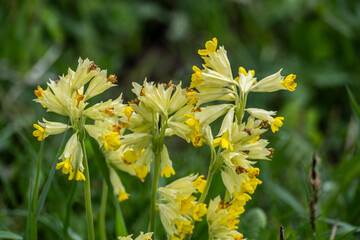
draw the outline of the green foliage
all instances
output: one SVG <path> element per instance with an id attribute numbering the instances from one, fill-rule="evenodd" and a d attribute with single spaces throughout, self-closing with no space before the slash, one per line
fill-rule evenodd
<path id="1" fill-rule="evenodd" d="M 263 181 L 247 206 L 238 229 L 251 239 L 279 239 L 279 226 L 284 225 L 286 239 L 310 239 L 314 236 L 310 226 L 308 208 L 311 188 L 308 176 L 311 164 L 311 154 L 314 150 L 321 159 L 318 167 L 321 185 L 316 211 L 316 239 L 329 239 L 334 223 L 339 220 L 335 239 L 358 239 L 360 222 L 360 184 L 359 123 L 351 109 L 359 116 L 360 63 L 359 59 L 360 1 L 329 0 L 255 1 L 248 0 L 230 1 L 211 0 L 155 1 L 47 1 L 32 1 L 5 1 L 0 8 L 0 100 L 1 104 L 0 123 L 0 228 L 0 238 L 17 239 L 25 233 L 30 187 L 33 183 L 39 144 L 32 136 L 32 126 L 45 111 L 41 106 L 33 103 L 33 91 L 37 85 L 43 86 L 49 77 L 53 79 L 66 71 L 68 66 L 74 67 L 79 56 L 93 58 L 98 66 L 118 75 L 119 86 L 107 94 L 116 96 L 122 91 L 126 100 L 132 99 L 131 82 L 142 82 L 146 76 L 151 81 L 183 81 L 186 86 L 190 82 L 192 65 L 200 65 L 200 59 L 196 53 L 209 38 L 217 37 L 220 45 L 226 45 L 231 62 L 239 63 L 247 69 L 256 69 L 258 79 L 283 67 L 283 75 L 293 73 L 297 75 L 298 88 L 294 93 L 284 92 L 252 97 L 249 101 L 265 109 L 277 109 L 279 114 L 285 117 L 284 126 L 270 141 L 275 151 L 272 162 L 260 162 L 261 173 L 259 178 Z M 62 135 L 46 140 L 40 178 L 40 193 L 49 192 L 39 196 L 38 239 L 61 238 L 73 184 L 60 173 L 52 170 Z M 122 175 L 123 184 L 130 190 L 131 198 L 121 204 L 128 231 L 135 234 L 148 228 L 149 182 L 141 183 L 138 179 Z M 176 138 L 169 146 L 177 176 L 160 182 L 160 186 L 191 172 L 206 174 L 208 153 L 206 148 L 195 149 Z M 86 218 L 83 204 L 83 188 L 78 184 L 74 189 L 71 203 L 68 233 L 72 239 L 86 239 Z M 93 196 L 94 222 L 99 219 L 102 178 L 107 179 L 100 153 L 95 150 L 88 155 Z M 120 232 L 116 218 L 119 214 L 119 204 L 107 204 L 106 228 L 110 240 Z M 216 175 L 209 196 L 225 195 Z M 206 239 L 206 225 L 199 225 L 194 239 Z M 50 113 L 46 113 L 48 120 L 60 120 Z M 240 66 L 231 66 L 235 70 Z"/>

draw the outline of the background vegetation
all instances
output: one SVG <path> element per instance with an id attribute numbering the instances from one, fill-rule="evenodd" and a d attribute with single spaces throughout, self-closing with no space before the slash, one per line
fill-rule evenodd
<path id="1" fill-rule="evenodd" d="M 70 67 L 75 68 L 79 56 L 93 60 L 102 68 L 118 75 L 119 85 L 107 93 L 116 98 L 122 91 L 126 100 L 132 99 L 131 82 L 142 82 L 145 77 L 154 82 L 182 81 L 189 86 L 193 65 L 200 66 L 202 61 L 197 52 L 209 38 L 216 37 L 227 50 L 234 72 L 240 65 L 255 70 L 259 79 L 282 68 L 284 75 L 292 73 L 297 75 L 298 87 L 294 93 L 286 91 L 270 94 L 250 95 L 249 106 L 275 110 L 285 117 L 284 127 L 274 136 L 269 135 L 271 146 L 276 149 L 272 162 L 259 162 L 263 184 L 258 189 L 241 220 L 239 230 L 250 239 L 279 239 L 279 226 L 284 225 L 286 239 L 329 239 L 334 225 L 337 221 L 336 239 L 360 239 L 360 185 L 359 118 L 353 113 L 345 85 L 349 87 L 359 103 L 360 73 L 360 2 L 337 0 L 279 0 L 265 1 L 245 0 L 119 1 L 71 1 L 67 0 L 51 1 L 40 0 L 28 1 L 8 0 L 0 4 L 0 130 L 0 234 L 10 231 L 22 237 L 25 231 L 29 196 L 35 174 L 38 149 L 40 145 L 32 135 L 32 124 L 44 117 L 54 121 L 56 116 L 45 112 L 40 105 L 33 102 L 36 85 L 44 86 L 49 78 L 55 79 Z M 57 171 L 38 222 L 39 239 L 61 238 L 66 206 L 72 184 Z M 137 235 L 140 230 L 146 231 L 149 217 L 150 178 L 144 183 L 124 174 L 122 179 L 132 197 L 121 204 L 128 231 Z M 168 143 L 177 173 L 169 182 L 192 172 L 206 173 L 209 158 L 207 148 L 197 149 L 178 139 Z M 86 239 L 86 225 L 82 182 L 76 188 L 71 214 L 70 235 L 72 239 Z M 312 152 L 316 152 L 321 160 L 317 166 L 321 182 L 316 214 L 316 234 L 311 230 L 308 209 L 311 193 L 309 176 Z M 102 180 L 94 159 L 97 158 L 88 142 L 95 226 L 99 216 Z M 62 136 L 54 136 L 45 142 L 40 191 L 49 174 L 49 169 L 55 158 Z M 116 235 L 114 207 L 109 200 L 107 211 L 107 231 L 109 239 L 114 239 Z M 206 239 L 206 225 L 198 225 L 192 239 Z M 211 189 L 211 197 L 224 193 L 219 180 Z"/>

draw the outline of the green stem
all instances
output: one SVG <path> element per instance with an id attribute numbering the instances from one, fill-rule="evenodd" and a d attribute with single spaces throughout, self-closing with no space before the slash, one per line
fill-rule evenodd
<path id="1" fill-rule="evenodd" d="M 205 200 L 210 187 L 212 181 L 213 175 L 214 174 L 212 170 L 211 172 L 211 167 L 210 169 L 209 167 L 208 176 L 204 190 L 198 202 L 199 203 L 203 203 Z"/>
<path id="2" fill-rule="evenodd" d="M 100 219 L 100 223 L 99 227 L 100 229 L 100 239 L 102 240 L 106 240 L 106 234 L 105 223 L 106 207 L 108 191 L 108 188 L 105 181 L 103 181 L 103 187 L 101 203 Z"/>
<path id="3" fill-rule="evenodd" d="M 36 212 L 38 196 L 38 192 L 40 175 L 41 165 L 43 148 L 44 144 L 44 141 L 42 141 L 40 145 L 40 148 L 38 158 L 36 174 L 35 182 L 32 200 L 31 223 L 30 221 L 30 239 L 35 240 L 37 239 L 37 223 Z"/>
<path id="4" fill-rule="evenodd" d="M 74 200 L 75 192 L 77 184 L 77 181 L 73 181 L 72 185 L 71 186 L 70 192 L 68 195 L 66 206 L 65 216 L 63 226 L 63 233 L 64 239 L 68 239 L 68 227 L 70 223 L 70 218 L 72 210 L 72 205 Z"/>
<path id="5" fill-rule="evenodd" d="M 153 182 L 151 195 L 150 210 L 150 219 L 149 232 L 154 232 L 154 240 L 155 238 L 155 222 L 156 202 L 157 188 L 159 179 L 160 165 L 160 152 L 155 152 L 155 164 L 154 177 Z"/>
<path id="6" fill-rule="evenodd" d="M 85 146 L 84 140 L 84 136 L 81 141 L 82 148 L 84 157 L 84 164 L 85 182 L 84 186 L 85 190 L 85 200 L 86 210 L 88 229 L 88 238 L 89 240 L 93 240 L 95 239 L 94 234 L 94 228 L 92 212 L 91 200 L 90 183 L 90 178 L 88 164 Z"/>
<path id="7" fill-rule="evenodd" d="M 216 158 L 217 158 L 216 156 L 214 147 L 211 145 L 210 144 L 211 154 L 211 160 L 209 166 L 208 174 L 206 184 L 204 188 L 204 190 L 199 199 L 198 203 L 203 203 L 205 200 L 211 184 L 214 173 L 213 168 L 213 166 L 216 161 L 215 157 Z"/>

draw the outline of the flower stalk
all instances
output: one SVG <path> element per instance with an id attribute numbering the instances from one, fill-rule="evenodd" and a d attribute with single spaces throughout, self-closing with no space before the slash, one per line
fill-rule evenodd
<path id="1" fill-rule="evenodd" d="M 39 183 L 41 167 L 42 155 L 44 143 L 44 141 L 42 141 L 40 145 L 40 150 L 39 150 L 37 166 L 35 182 L 33 194 L 32 203 L 31 217 L 30 228 L 30 238 L 36 240 L 37 238 L 37 220 L 36 216 L 37 206 L 38 195 Z"/>
<path id="2" fill-rule="evenodd" d="M 81 144 L 84 156 L 84 168 L 85 182 L 84 187 L 85 193 L 85 197 L 86 213 L 87 217 L 88 233 L 88 238 L 89 240 L 93 240 L 95 239 L 94 232 L 94 228 L 92 212 L 91 199 L 90 181 L 90 177 L 88 163 L 87 156 L 85 148 L 84 136 L 80 137 L 82 138 L 80 142 Z"/>
<path id="3" fill-rule="evenodd" d="M 103 184 L 103 188 L 101 202 L 100 219 L 99 229 L 100 231 L 100 239 L 102 240 L 106 240 L 106 231 L 105 224 L 106 208 L 107 202 L 108 188 L 106 183 L 104 179 Z"/>
<path id="4" fill-rule="evenodd" d="M 153 182 L 151 195 L 150 210 L 150 217 L 149 232 L 154 232 L 155 235 L 155 226 L 156 206 L 156 200 L 157 190 L 160 172 L 160 155 L 159 151 L 154 153 L 155 157 L 155 166 Z"/>

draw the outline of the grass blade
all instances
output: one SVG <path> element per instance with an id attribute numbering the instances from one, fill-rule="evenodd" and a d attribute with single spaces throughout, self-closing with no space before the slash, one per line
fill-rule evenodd
<path id="1" fill-rule="evenodd" d="M 349 87 L 347 86 L 346 85 L 347 92 L 349 96 L 350 101 L 355 113 L 356 113 L 356 114 L 359 120 L 360 118 L 360 109 L 359 105 L 356 100 Z"/>
<path id="2" fill-rule="evenodd" d="M 24 239 L 21 236 L 9 231 L 6 231 L 0 230 L 0 239 L 21 239 L 19 240 Z"/>

